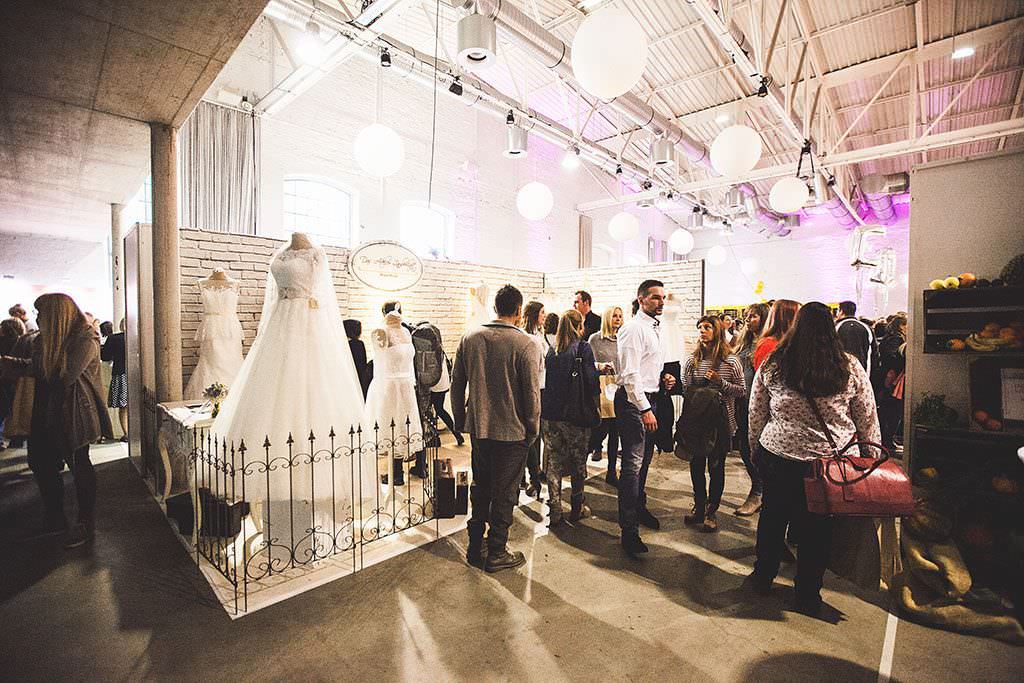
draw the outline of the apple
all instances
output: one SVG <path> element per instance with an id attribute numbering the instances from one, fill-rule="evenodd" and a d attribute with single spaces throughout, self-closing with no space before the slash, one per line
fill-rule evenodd
<path id="1" fill-rule="evenodd" d="M 990 416 L 986 411 L 982 410 L 976 410 L 973 414 L 974 419 L 980 424 L 984 424 L 990 417 Z"/>
<path id="2" fill-rule="evenodd" d="M 930 289 L 935 290 L 946 289 L 945 281 L 941 279 L 935 279 L 930 282 L 929 287 Z"/>

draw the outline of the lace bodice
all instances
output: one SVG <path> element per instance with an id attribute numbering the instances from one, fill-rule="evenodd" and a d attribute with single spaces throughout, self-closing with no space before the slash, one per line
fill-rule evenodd
<path id="1" fill-rule="evenodd" d="M 278 289 L 279 299 L 314 299 L 317 285 L 318 267 L 319 259 L 324 258 L 321 248 L 294 250 L 290 249 L 282 251 L 270 264 L 270 270 Z"/>
<path id="2" fill-rule="evenodd" d="M 374 354 L 374 376 L 389 379 L 407 379 L 412 380 L 414 376 L 414 362 L 415 351 L 410 332 L 400 325 L 390 326 L 381 329 L 375 330 L 373 334 L 376 347 Z"/>
<path id="3" fill-rule="evenodd" d="M 200 285 L 200 292 L 203 308 L 203 318 L 197 331 L 196 339 L 200 341 L 207 339 L 241 339 L 242 331 L 237 315 L 237 308 L 239 293 L 237 287 Z"/>

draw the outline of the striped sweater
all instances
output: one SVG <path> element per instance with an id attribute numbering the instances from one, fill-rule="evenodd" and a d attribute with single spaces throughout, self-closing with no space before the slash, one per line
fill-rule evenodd
<path id="1" fill-rule="evenodd" d="M 730 430 L 731 434 L 735 435 L 737 428 L 735 413 L 735 399 L 747 395 L 742 368 L 739 359 L 734 355 L 729 355 L 726 359 L 717 369 L 720 379 L 710 385 L 721 389 L 721 400 L 727 411 Z M 693 356 L 687 359 L 681 377 L 683 392 L 693 383 L 701 385 L 707 382 L 704 378 L 706 373 L 714 368 L 711 360 L 703 360 L 695 366 Z"/>

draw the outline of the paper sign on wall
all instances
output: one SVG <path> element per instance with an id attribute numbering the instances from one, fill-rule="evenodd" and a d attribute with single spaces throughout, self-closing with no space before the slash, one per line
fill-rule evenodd
<path id="1" fill-rule="evenodd" d="M 377 241 L 361 245 L 352 252 L 349 262 L 349 271 L 359 281 L 369 287 L 379 290 L 391 292 L 404 290 L 416 286 L 423 274 L 423 266 L 419 257 L 411 250 L 397 242 L 385 241 Z"/>

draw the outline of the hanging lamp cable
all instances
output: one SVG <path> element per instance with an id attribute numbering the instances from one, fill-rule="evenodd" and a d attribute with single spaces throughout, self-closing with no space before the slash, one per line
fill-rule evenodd
<path id="1" fill-rule="evenodd" d="M 430 159 L 428 178 L 428 198 L 427 202 L 428 208 L 432 208 L 432 196 L 435 161 L 437 112 L 437 86 L 439 38 L 441 20 L 440 11 L 440 0 L 435 0 L 435 36 L 433 60 L 433 86 L 432 99 Z"/>

